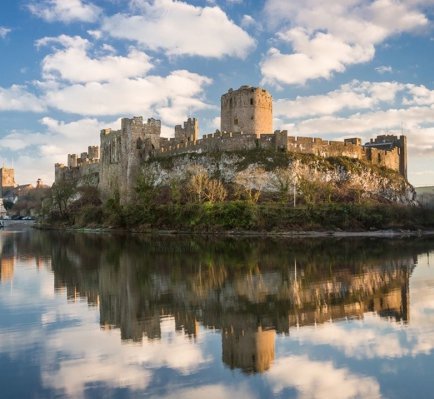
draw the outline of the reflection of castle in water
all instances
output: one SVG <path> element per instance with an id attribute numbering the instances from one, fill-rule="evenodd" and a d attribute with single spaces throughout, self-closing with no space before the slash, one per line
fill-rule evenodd
<path id="1" fill-rule="evenodd" d="M 120 328 L 122 340 L 142 341 L 144 337 L 151 340 L 161 338 L 161 318 L 167 316 L 174 317 L 176 330 L 194 339 L 199 335 L 200 326 L 221 330 L 222 339 L 222 357 L 225 364 L 232 368 L 239 368 L 246 372 L 261 372 L 269 369 L 274 358 L 276 334 L 288 334 L 292 328 L 312 325 L 345 318 L 363 318 L 366 312 L 374 312 L 381 317 L 396 321 L 409 322 L 409 279 L 415 263 L 414 249 L 402 247 L 396 242 L 392 248 L 366 248 L 364 244 L 353 250 L 352 244 L 312 244 L 315 248 L 301 248 L 299 243 L 295 246 L 260 242 L 243 246 L 238 242 L 210 248 L 210 243 L 199 244 L 192 242 L 179 248 L 174 244 L 140 241 L 121 247 L 114 241 L 109 243 L 97 242 L 83 246 L 87 238 L 73 236 L 72 241 L 60 243 L 52 251 L 52 266 L 54 270 L 56 290 L 65 287 L 69 298 L 86 297 L 91 305 L 99 305 L 101 328 Z M 328 245 L 334 246 L 328 253 Z"/>
<path id="2" fill-rule="evenodd" d="M 0 282 L 7 282 L 12 280 L 14 275 L 15 256 L 15 252 L 14 243 L 10 236 L 2 235 L 0 238 Z"/>

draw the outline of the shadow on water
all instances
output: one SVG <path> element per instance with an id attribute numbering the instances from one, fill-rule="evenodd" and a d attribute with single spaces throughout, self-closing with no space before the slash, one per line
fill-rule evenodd
<path id="1" fill-rule="evenodd" d="M 362 319 L 368 311 L 393 321 L 411 323 L 409 308 L 409 278 L 416 264 L 418 255 L 434 250 L 434 242 L 428 238 L 386 239 L 371 238 L 329 239 L 238 238 L 159 237 L 27 231 L 17 234 L 5 232 L 1 236 L 1 258 L 0 279 L 11 279 L 16 258 L 35 257 L 36 265 L 50 267 L 54 273 L 55 289 L 66 290 L 68 299 L 85 298 L 90 306 L 99 306 L 101 329 L 121 329 L 121 340 L 139 342 L 144 339 L 155 340 L 161 338 L 161 319 L 169 315 L 175 319 L 176 329 L 194 339 L 199 335 L 199 327 L 218 329 L 222 337 L 222 359 L 227 366 L 240 369 L 247 373 L 266 371 L 275 357 L 275 334 L 290 334 L 291 329 L 346 318 Z"/>

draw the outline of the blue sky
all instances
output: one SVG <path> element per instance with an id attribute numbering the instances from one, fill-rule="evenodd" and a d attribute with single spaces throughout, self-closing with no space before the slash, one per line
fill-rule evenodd
<path id="1" fill-rule="evenodd" d="M 219 126 L 220 96 L 231 87 L 236 88 L 244 84 L 263 87 L 270 91 L 274 100 L 274 129 L 287 129 L 292 135 L 340 139 L 359 136 L 365 141 L 378 134 L 407 134 L 409 143 L 409 181 L 416 186 L 434 185 L 434 34 L 432 24 L 434 16 L 434 0 L 142 0 L 2 0 L 0 7 L 0 40 L 1 62 L 0 87 L 0 159 L 5 165 L 15 167 L 18 184 L 33 182 L 40 177 L 47 183 L 53 182 L 55 162 L 65 162 L 67 153 L 85 151 L 88 145 L 99 144 L 99 130 L 105 127 L 119 128 L 121 117 L 141 116 L 161 118 L 164 136 L 172 135 L 174 126 L 192 115 L 199 119 L 201 134 L 213 132 Z"/>

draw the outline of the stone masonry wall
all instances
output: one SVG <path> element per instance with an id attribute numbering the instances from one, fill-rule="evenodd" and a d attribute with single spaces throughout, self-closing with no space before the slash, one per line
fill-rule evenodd
<path id="1" fill-rule="evenodd" d="M 16 185 L 14 175 L 14 169 L 12 168 L 8 168 L 2 167 L 4 168 L 0 168 L 0 189 L 7 189 L 14 188 Z"/>
<path id="2" fill-rule="evenodd" d="M 313 154 L 322 157 L 333 157 L 344 156 L 362 160 L 378 166 L 383 166 L 401 173 L 401 163 L 400 148 L 391 146 L 384 149 L 372 147 L 368 147 L 361 145 L 361 140 L 356 138 L 339 141 L 333 141 L 323 140 L 319 138 L 305 137 L 298 137 L 288 136 L 288 131 L 276 131 L 273 135 L 265 134 L 259 136 L 259 138 L 254 134 L 248 134 L 239 132 L 229 133 L 224 133 L 218 132 L 206 135 L 194 143 L 178 143 L 174 140 L 166 140 L 159 151 L 155 152 L 154 156 L 168 156 L 185 153 L 194 152 L 205 152 L 228 151 L 250 150 L 258 148 L 271 150 Z"/>
<path id="3" fill-rule="evenodd" d="M 175 141 L 180 143 L 195 142 L 198 140 L 199 134 L 199 129 L 198 122 L 196 118 L 188 118 L 188 120 L 181 125 L 175 125 Z"/>
<path id="4" fill-rule="evenodd" d="M 121 129 L 114 131 L 110 129 L 103 129 L 100 134 L 101 144 L 100 181 L 99 186 L 103 200 L 109 198 L 117 190 L 123 203 L 130 201 L 133 195 L 141 163 L 144 159 L 155 151 L 159 151 L 160 145 L 161 121 L 152 118 L 143 123 L 143 117 L 135 117 L 131 118 L 123 118 L 121 122 Z"/>
<path id="5" fill-rule="evenodd" d="M 241 86 L 239 89 L 234 91 L 231 89 L 221 97 L 221 132 L 241 132 L 251 134 L 255 134 L 258 138 L 262 134 L 270 134 L 273 132 L 272 121 L 272 96 L 264 89 L 247 86 Z"/>

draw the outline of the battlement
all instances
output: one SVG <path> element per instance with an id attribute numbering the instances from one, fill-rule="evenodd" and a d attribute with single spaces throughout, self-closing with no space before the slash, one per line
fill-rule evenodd
<path id="1" fill-rule="evenodd" d="M 208 134 L 194 142 L 180 143 L 173 139 L 164 141 L 161 145 L 159 150 L 154 153 L 154 157 L 167 156 L 195 152 L 199 153 L 206 152 L 250 150 L 259 148 L 271 150 L 311 154 L 322 157 L 335 157 L 344 156 L 365 161 L 378 166 L 386 167 L 399 172 L 406 178 L 402 162 L 406 161 L 402 155 L 406 148 L 405 137 L 397 139 L 393 141 L 390 137 L 385 146 L 384 136 L 379 136 L 363 146 L 360 138 L 348 138 L 343 141 L 327 140 L 313 137 L 289 136 L 287 131 L 276 130 L 273 134 L 261 134 L 258 138 L 256 134 L 240 132 L 223 132 L 217 131 L 212 134 Z M 378 142 L 382 145 L 373 144 Z"/>
<path id="2" fill-rule="evenodd" d="M 88 173 L 99 173 L 99 146 L 89 146 L 87 152 L 82 152 L 79 157 L 77 154 L 67 154 L 67 164 L 59 163 L 55 163 L 55 182 L 57 183 L 61 181 L 77 181 Z"/>
<path id="3" fill-rule="evenodd" d="M 286 130 L 272 130 L 272 96 L 264 89 L 245 85 L 236 90 L 231 89 L 221 96 L 221 129 L 199 138 L 199 125 L 196 118 L 189 118 L 174 128 L 174 138 L 161 138 L 161 121 L 150 117 L 145 122 L 143 117 L 122 118 L 120 130 L 104 129 L 100 131 L 100 155 L 98 146 L 88 146 L 88 151 L 80 154 L 68 154 L 67 165 L 55 164 L 56 179 L 76 175 L 80 176 L 88 172 L 99 175 L 99 186 L 103 199 L 108 198 L 117 190 L 123 203 L 128 202 L 135 194 L 134 188 L 144 161 L 153 157 L 165 157 L 178 154 L 263 149 L 316 155 L 322 157 L 333 157 L 344 156 L 361 160 L 398 171 L 405 177 L 407 173 L 407 141 L 406 136 L 380 135 L 363 145 L 360 138 L 347 138 L 342 141 L 328 140 L 314 137 L 290 136 Z"/>
<path id="4" fill-rule="evenodd" d="M 189 119 L 182 124 L 184 125 L 175 125 L 175 135 L 174 140 L 181 143 L 193 142 L 194 144 L 197 140 L 199 135 L 199 129 L 198 122 L 196 118 L 187 118 Z"/>

